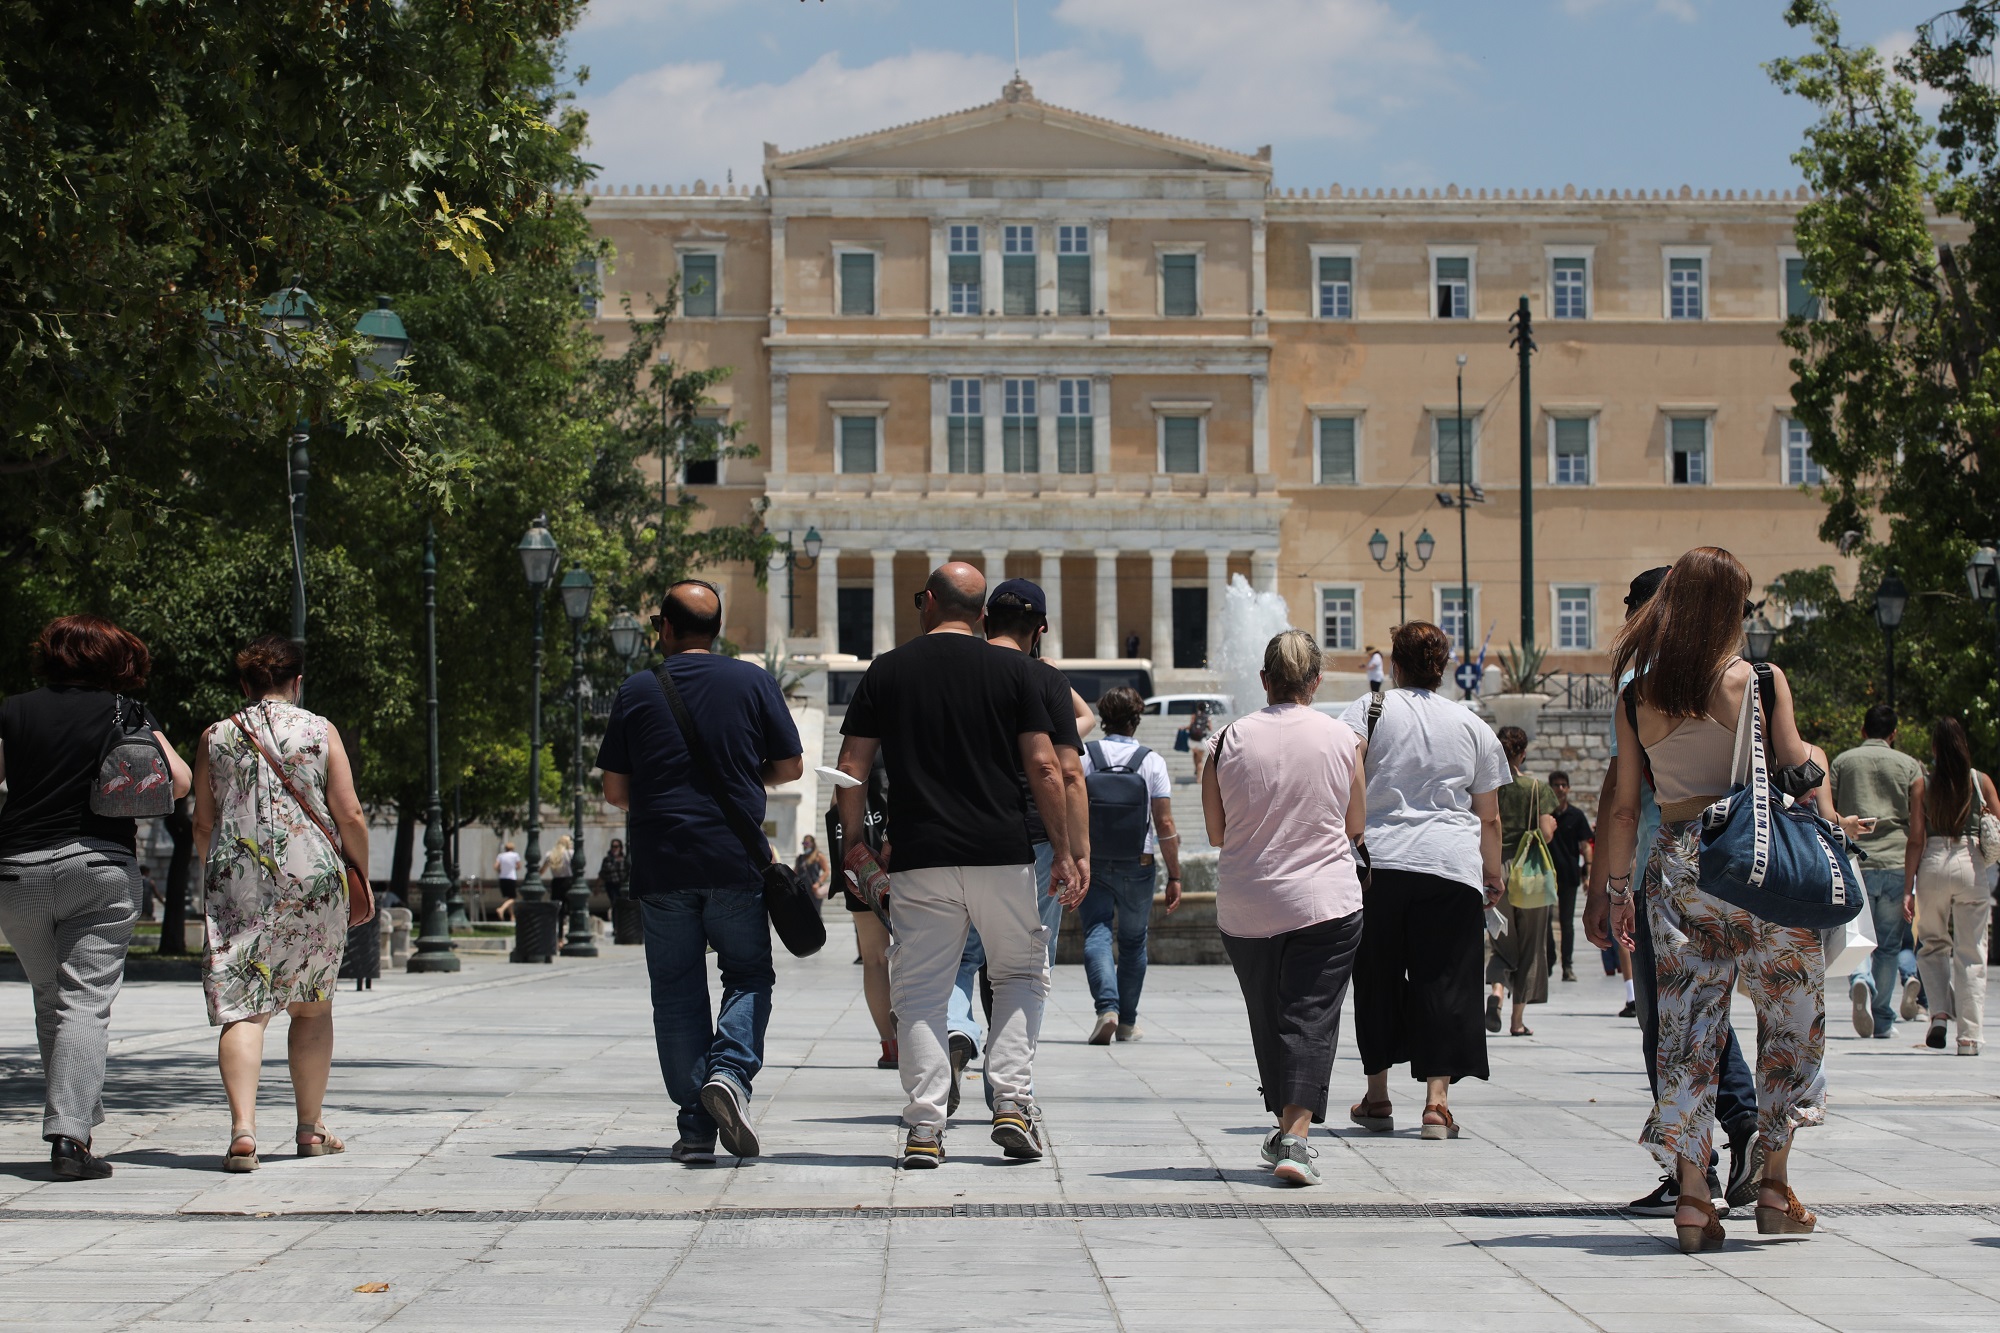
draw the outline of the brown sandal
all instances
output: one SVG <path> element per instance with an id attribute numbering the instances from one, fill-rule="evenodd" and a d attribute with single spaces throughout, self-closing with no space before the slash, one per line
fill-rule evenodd
<path id="1" fill-rule="evenodd" d="M 1691 1226 L 1679 1223 L 1676 1216 L 1676 1229 L 1680 1252 L 1690 1254 L 1722 1249 L 1725 1239 L 1725 1232 L 1712 1202 L 1706 1198 L 1694 1195 L 1680 1194 L 1675 1208 L 1693 1208 L 1705 1215 L 1703 1224 Z"/>
<path id="2" fill-rule="evenodd" d="M 234 1129 L 223 1160 L 222 1168 L 225 1173 L 245 1173 L 259 1170 L 261 1165 L 254 1133 Z M 236 1148 L 237 1142 L 248 1140 L 251 1146 L 248 1153 L 237 1153 Z"/>
<path id="3" fill-rule="evenodd" d="M 1427 1140 L 1445 1140 L 1454 1139 L 1459 1136 L 1460 1130 L 1447 1107 L 1439 1104 L 1427 1104 L 1424 1110 L 1425 1119 L 1420 1131 L 1420 1138 Z M 1434 1114 L 1440 1117 L 1441 1123 L 1432 1124 L 1428 1118 Z"/>
<path id="4" fill-rule="evenodd" d="M 1760 1183 L 1760 1200 L 1754 1212 L 1759 1234 L 1810 1234 L 1816 1226 L 1817 1217 L 1799 1201 L 1787 1182 L 1773 1180 L 1767 1177 Z M 1782 1191 L 1787 1201 L 1787 1206 L 1783 1209 L 1767 1206 L 1761 1202 L 1761 1193 L 1766 1190 L 1773 1192 Z"/>
<path id="5" fill-rule="evenodd" d="M 295 1138 L 297 1156 L 310 1157 L 343 1153 L 346 1145 L 326 1131 L 323 1123 L 315 1124 L 298 1124 Z"/>
<path id="6" fill-rule="evenodd" d="M 1350 1108 L 1350 1120 L 1356 1125 L 1370 1132 L 1385 1133 L 1393 1131 L 1393 1102 L 1386 1098 L 1373 1103 L 1365 1097 Z"/>

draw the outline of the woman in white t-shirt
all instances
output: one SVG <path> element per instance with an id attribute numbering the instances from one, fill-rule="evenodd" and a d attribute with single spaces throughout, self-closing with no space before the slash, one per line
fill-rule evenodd
<path id="1" fill-rule="evenodd" d="M 1357 1041 L 1368 1080 L 1364 1099 L 1350 1110 L 1352 1122 L 1373 1132 L 1394 1128 L 1387 1070 L 1404 1061 L 1427 1086 L 1421 1138 L 1446 1140 L 1459 1135 L 1446 1101 L 1450 1084 L 1465 1076 L 1489 1077 L 1482 1012 L 1484 910 L 1504 893 L 1498 790 L 1512 779 L 1503 751 L 1491 728 L 1469 708 L 1436 695 L 1452 648 L 1443 631 L 1427 622 L 1408 622 L 1393 631 L 1391 657 L 1397 688 L 1383 695 L 1373 727 L 1368 720 L 1375 695 L 1356 700 L 1342 719 L 1365 739 L 1368 821 L 1364 840 L 1371 856 L 1371 881 L 1364 897 L 1364 930 L 1355 976 Z"/>
<path id="2" fill-rule="evenodd" d="M 496 857 L 494 865 L 498 887 L 503 901 L 514 899 L 517 895 L 523 861 L 512 842 L 506 842 L 502 851 Z"/>

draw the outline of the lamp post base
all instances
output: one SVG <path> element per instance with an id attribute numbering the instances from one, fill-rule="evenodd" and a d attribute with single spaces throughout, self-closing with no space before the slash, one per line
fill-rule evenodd
<path id="1" fill-rule="evenodd" d="M 461 969 L 461 961 L 456 953 L 452 939 L 449 935 L 439 938 L 426 935 L 417 940 L 417 952 L 412 955 L 405 966 L 409 973 L 455 973 Z"/>
<path id="2" fill-rule="evenodd" d="M 557 904 L 544 900 L 527 902 L 517 901 L 515 913 L 516 945 L 510 956 L 510 963 L 552 963 L 561 944 L 562 932 L 561 907 Z"/>
<path id="3" fill-rule="evenodd" d="M 569 933 L 560 951 L 563 957 L 578 957 L 593 958 L 599 956 L 589 914 L 590 891 L 583 875 L 577 874 L 566 897 L 569 916 Z"/>

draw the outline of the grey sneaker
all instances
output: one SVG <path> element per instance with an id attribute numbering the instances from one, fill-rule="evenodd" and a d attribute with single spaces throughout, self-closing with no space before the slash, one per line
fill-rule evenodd
<path id="1" fill-rule="evenodd" d="M 1859 1037 L 1868 1038 L 1873 1036 L 1875 1027 L 1873 1015 L 1873 993 L 1870 984 L 1864 979 L 1858 977 L 1852 980 L 1850 987 L 1851 1018 L 1854 1029 Z"/>
<path id="2" fill-rule="evenodd" d="M 730 1078 L 718 1075 L 708 1079 L 700 1090 L 699 1098 L 703 1108 L 716 1123 L 721 1144 L 730 1153 L 740 1159 L 759 1155 L 760 1144 L 748 1118 L 746 1096 Z"/>
<path id="3" fill-rule="evenodd" d="M 1315 1163 L 1317 1153 L 1299 1136 L 1281 1135 L 1276 1146 L 1280 1158 L 1273 1167 L 1274 1176 L 1286 1183 L 1297 1186 L 1319 1185 L 1322 1177 Z"/>
<path id="4" fill-rule="evenodd" d="M 698 1142 L 682 1139 L 673 1143 L 671 1151 L 672 1160 L 685 1164 L 712 1164 L 716 1160 L 713 1141 L 705 1142 Z"/>
<path id="5" fill-rule="evenodd" d="M 1279 1161 L 1283 1159 L 1283 1153 L 1280 1148 L 1280 1143 L 1284 1136 L 1282 1128 L 1275 1128 L 1260 1144 L 1260 1155 L 1266 1167 L 1275 1167 Z"/>
<path id="6" fill-rule="evenodd" d="M 909 1128 L 899 1163 L 904 1170 L 934 1169 L 940 1166 L 944 1160 L 943 1135 L 937 1130 L 926 1125 Z"/>
<path id="7" fill-rule="evenodd" d="M 1904 1021 L 1915 1021 L 1921 1010 L 1921 1000 L 1922 984 L 1919 977 L 1911 977 L 1903 983 L 1899 1013 Z"/>
<path id="8" fill-rule="evenodd" d="M 992 1141 L 1001 1147 L 1007 1157 L 1019 1160 L 1035 1160 L 1043 1156 L 1038 1116 L 1032 1106 L 1008 1099 L 996 1101 L 992 1122 Z"/>

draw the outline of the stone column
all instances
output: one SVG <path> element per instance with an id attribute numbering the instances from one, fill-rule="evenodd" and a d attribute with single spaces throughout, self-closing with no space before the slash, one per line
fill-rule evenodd
<path id="1" fill-rule="evenodd" d="M 894 647 L 895 623 L 894 550 L 873 550 L 871 554 L 873 562 L 872 653 L 879 656 Z"/>
<path id="2" fill-rule="evenodd" d="M 1114 658 L 1120 656 L 1119 628 L 1117 600 L 1117 558 L 1119 553 L 1116 549 L 1100 548 L 1094 552 L 1097 563 L 1096 594 L 1096 635 L 1095 656 L 1102 658 Z"/>
<path id="3" fill-rule="evenodd" d="M 788 471 L 788 375 L 781 372 L 771 374 L 768 441 L 769 474 L 771 478 L 780 477 Z M 837 452 L 838 443 L 837 439 L 834 446 Z"/>
<path id="4" fill-rule="evenodd" d="M 1207 552 L 1208 614 L 1206 661 L 1212 670 L 1216 663 L 1220 645 L 1223 608 L 1228 587 L 1227 552 Z"/>
<path id="5" fill-rule="evenodd" d="M 1268 377 L 1262 373 L 1251 376 L 1253 421 L 1252 472 L 1260 476 L 1268 474 L 1271 470 L 1268 398 Z"/>
<path id="6" fill-rule="evenodd" d="M 981 258 L 982 262 L 981 307 L 977 313 L 983 317 L 989 310 L 997 314 L 1002 308 L 1003 270 L 1001 248 L 1002 224 L 996 217 L 981 220 Z"/>
<path id="7" fill-rule="evenodd" d="M 823 546 L 816 568 L 817 582 L 817 633 L 820 640 L 822 653 L 829 654 L 838 651 L 838 571 L 841 552 L 835 547 Z"/>
<path id="8" fill-rule="evenodd" d="M 989 597 L 994 588 L 1006 579 L 1006 560 L 1008 553 L 1007 548 L 987 548 L 981 551 L 982 561 L 982 571 L 985 577 Z"/>
<path id="9" fill-rule="evenodd" d="M 931 442 L 929 471 L 935 475 L 949 472 L 948 434 L 949 384 L 946 376 L 933 374 L 930 379 L 930 436 Z"/>
<path id="10" fill-rule="evenodd" d="M 1151 552 L 1152 562 L 1152 641 L 1148 649 L 1156 670 L 1172 667 L 1173 620 L 1172 605 L 1172 566 L 1174 551 L 1170 549 L 1156 549 Z"/>
<path id="11" fill-rule="evenodd" d="M 1097 376 L 1092 379 L 1093 445 L 1093 472 L 1102 474 L 1111 472 L 1111 379 L 1107 376 Z"/>
<path id="12" fill-rule="evenodd" d="M 1254 551 L 1252 555 L 1252 585 L 1259 592 L 1278 593 L 1278 553 L 1274 551 Z"/>
<path id="13" fill-rule="evenodd" d="M 1108 312 L 1109 274 L 1108 241 L 1109 217 L 1096 217 L 1091 220 L 1092 296 L 1091 315 Z"/>
<path id="14" fill-rule="evenodd" d="M 766 651 L 788 641 L 792 635 L 788 617 L 793 602 L 785 595 L 791 586 L 788 581 L 793 575 L 786 569 L 790 559 L 789 553 L 782 551 L 774 554 L 771 560 L 766 592 L 765 645 Z"/>
<path id="15" fill-rule="evenodd" d="M 948 312 L 949 294 L 947 277 L 948 271 L 948 246 L 947 223 L 942 219 L 932 219 L 930 233 L 930 294 L 929 307 L 934 315 L 942 315 Z"/>
<path id="16" fill-rule="evenodd" d="M 1039 553 L 1041 562 L 1040 583 L 1044 590 L 1049 626 L 1049 631 L 1043 642 L 1044 657 L 1057 658 L 1064 657 L 1061 559 L 1063 552 L 1059 549 L 1042 549 Z"/>
<path id="17" fill-rule="evenodd" d="M 1059 405 L 1058 382 L 1055 378 L 1041 377 L 1036 382 L 1036 402 L 1038 410 L 1038 473 L 1054 474 L 1059 471 L 1057 410 Z"/>
<path id="18" fill-rule="evenodd" d="M 786 296 L 785 270 L 786 260 L 787 218 L 780 215 L 773 220 L 771 228 L 770 257 L 770 283 L 773 318 L 782 318 Z"/>
<path id="19" fill-rule="evenodd" d="M 1004 405 L 1001 379 L 988 376 L 981 381 L 983 472 L 987 474 L 1000 474 L 1003 470 L 1001 415 Z"/>
<path id="20" fill-rule="evenodd" d="M 1267 313 L 1267 224 L 1263 218 L 1252 220 L 1251 291 L 1251 305 L 1253 316 L 1262 317 Z"/>

